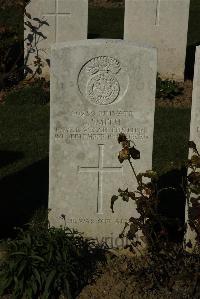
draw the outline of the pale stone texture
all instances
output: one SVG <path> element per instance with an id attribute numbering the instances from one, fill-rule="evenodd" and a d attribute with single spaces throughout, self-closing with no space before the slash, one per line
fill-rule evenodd
<path id="1" fill-rule="evenodd" d="M 174 79 L 181 82 L 184 78 L 184 74 L 186 50 L 188 25 L 190 0 L 125 0 L 125 18 L 124 39 L 136 42 L 144 42 L 158 49 L 158 71 L 163 78 L 167 78 Z"/>
<path id="2" fill-rule="evenodd" d="M 48 78 L 50 73 L 48 65 L 45 60 L 50 58 L 50 47 L 53 43 L 60 42 L 64 42 L 76 40 L 87 39 L 88 15 L 88 0 L 32 0 L 25 9 L 32 16 L 32 20 L 25 18 L 38 28 L 38 20 L 34 21 L 33 18 L 37 18 L 43 21 L 46 21 L 46 24 L 43 24 L 39 30 L 45 36 L 45 40 L 42 36 L 39 37 L 39 41 L 36 48 L 35 42 L 32 43 L 33 47 L 32 53 L 30 53 L 27 64 L 34 72 L 35 69 L 34 64 L 35 56 L 38 50 L 39 58 L 40 56 L 44 65 L 43 70 L 43 75 Z M 27 39 L 25 42 L 25 57 L 26 57 L 28 48 L 27 45 Z M 25 32 L 25 38 L 30 34 L 30 30 L 26 29 Z"/>
<path id="3" fill-rule="evenodd" d="M 121 147 L 117 142 L 117 138 L 120 132 L 126 133 L 129 138 L 134 141 L 141 154 L 141 159 L 134 162 L 137 173 L 152 168 L 152 154 L 157 60 L 156 49 L 141 47 L 132 43 L 116 40 L 89 40 L 55 45 L 52 49 L 51 64 L 51 99 L 50 106 L 51 110 L 50 131 L 50 191 L 49 195 L 50 221 L 52 225 L 58 226 L 64 223 L 60 216 L 65 213 L 67 226 L 76 228 L 87 236 L 92 237 L 100 241 L 106 241 L 110 247 L 121 247 L 126 241 L 118 238 L 125 222 L 132 216 L 137 215 L 133 201 L 128 202 L 116 201 L 114 214 L 110 208 L 110 200 L 113 194 L 118 194 L 118 188 L 135 190 L 136 184 L 133 174 L 127 161 L 123 164 L 120 164 L 117 157 Z"/>
<path id="4" fill-rule="evenodd" d="M 200 46 L 196 48 L 195 68 L 194 71 L 193 89 L 192 100 L 191 119 L 190 128 L 190 140 L 195 142 L 196 145 L 199 152 L 200 152 Z M 194 231 L 191 231 L 190 227 L 188 225 L 187 230 L 186 238 L 187 242 L 191 239 L 192 244 L 195 245 L 195 239 L 196 235 Z M 188 221 L 188 205 L 186 205 L 186 224 Z M 193 150 L 190 150 L 189 155 L 190 158 L 193 153 Z M 193 194 L 192 193 L 192 197 L 197 197 L 197 195 Z"/>

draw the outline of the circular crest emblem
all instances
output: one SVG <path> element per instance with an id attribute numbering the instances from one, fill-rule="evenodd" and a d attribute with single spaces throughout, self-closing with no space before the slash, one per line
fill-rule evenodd
<path id="1" fill-rule="evenodd" d="M 117 98 L 119 94 L 120 88 L 119 84 L 116 78 L 113 76 L 109 74 L 105 73 L 99 73 L 101 74 L 97 74 L 90 79 L 87 84 L 86 91 L 86 95 L 90 102 L 101 105 L 105 105 L 114 102 Z"/>
<path id="2" fill-rule="evenodd" d="M 120 84 L 119 80 L 120 78 L 119 74 L 121 70 L 120 62 L 116 59 L 111 57 L 105 56 L 101 56 L 92 59 L 85 64 L 82 68 L 79 74 L 78 80 L 78 84 L 80 92 L 84 95 L 87 100 L 93 104 L 100 105 L 106 105 L 114 103 L 120 95 Z"/>

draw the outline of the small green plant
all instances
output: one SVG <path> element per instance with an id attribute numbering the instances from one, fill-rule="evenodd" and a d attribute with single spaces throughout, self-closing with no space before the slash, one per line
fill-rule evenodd
<path id="1" fill-rule="evenodd" d="M 47 222 L 29 225 L 27 230 L 19 229 L 17 238 L 13 240 L 5 240 L 1 242 L 1 246 L 6 250 L 6 255 L 0 266 L 0 297 L 4 294 L 11 294 L 13 299 L 24 298 L 32 299 L 37 298 L 43 299 L 54 298 L 58 298 L 61 294 L 69 298 L 74 298 L 80 290 L 88 281 L 96 266 L 96 262 L 100 257 L 102 253 L 100 247 L 97 247 L 93 241 L 84 239 L 82 235 L 76 231 L 65 227 L 56 228 L 47 226 Z M 64 214 L 61 218 L 65 219 Z"/>
<path id="2" fill-rule="evenodd" d="M 178 85 L 178 83 L 173 80 L 167 80 L 169 79 L 163 80 L 161 79 L 159 75 L 157 77 L 156 95 L 157 98 L 168 99 L 172 99 L 177 96 L 182 94 L 183 92 L 183 88 Z"/>

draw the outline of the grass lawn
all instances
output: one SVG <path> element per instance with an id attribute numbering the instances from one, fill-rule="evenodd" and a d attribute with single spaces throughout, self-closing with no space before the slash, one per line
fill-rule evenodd
<path id="1" fill-rule="evenodd" d="M 0 178 L 20 170 L 29 165 L 37 161 L 48 157 L 49 131 L 49 104 L 44 104 L 36 102 L 38 99 L 39 93 L 42 95 L 40 88 L 35 88 L 27 87 L 21 92 L 14 92 L 8 96 L 6 103 L 0 105 L 0 129 L 1 127 L 0 136 Z M 43 92 L 43 95 L 47 101 L 48 95 Z"/>
<path id="2" fill-rule="evenodd" d="M 48 199 L 48 162 L 49 140 L 49 103 L 43 104 L 38 103 L 38 93 L 30 87 L 24 92 L 13 93 L 4 104 L 0 104 L 0 188 L 1 192 L 0 209 L 0 225 L 5 228 L 0 233 L 0 237 L 9 234 L 13 226 L 20 225 L 29 220 L 32 216 L 34 212 L 42 207 L 47 207 Z M 189 133 L 190 113 L 190 109 L 157 108 L 155 115 L 153 163 L 153 168 L 162 173 L 168 170 L 171 161 L 177 161 L 184 162 L 187 158 L 187 145 Z"/>
<path id="3" fill-rule="evenodd" d="M 190 13 L 189 17 L 188 36 L 188 46 L 196 44 L 197 45 L 199 45 L 200 43 L 200 1 L 198 0 L 190 0 Z"/>
<path id="4" fill-rule="evenodd" d="M 89 8 L 89 13 L 88 34 L 88 38 L 106 38 L 121 39 L 123 38 L 124 16 L 124 9 L 120 8 L 108 8 L 110 9 L 102 8 Z"/>
<path id="5" fill-rule="evenodd" d="M 0 188 L 1 192 L 0 203 L 0 224 L 2 229 L 0 231 L 0 238 L 10 235 L 13 226 L 20 226 L 24 223 L 28 222 L 32 216 L 34 212 L 42 207 L 47 207 L 48 195 L 48 180 L 49 124 L 49 104 L 42 104 L 38 103 L 41 94 L 44 100 L 45 94 L 38 88 L 31 88 L 27 87 L 23 92 L 16 92 L 9 96 L 6 104 L 0 104 Z"/>

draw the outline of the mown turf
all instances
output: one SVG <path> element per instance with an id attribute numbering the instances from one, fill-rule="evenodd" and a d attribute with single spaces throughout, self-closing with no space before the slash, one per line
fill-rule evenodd
<path id="1" fill-rule="evenodd" d="M 38 94 L 33 87 L 25 91 L 13 93 L 4 104 L 0 104 L 0 174 L 0 178 L 12 173 L 16 172 L 44 158 L 48 157 L 49 131 L 49 104 L 38 103 Z M 39 94 L 42 94 L 41 89 Z"/>
<path id="2" fill-rule="evenodd" d="M 102 8 L 89 8 L 89 13 L 88 34 L 88 38 L 106 38 L 121 39 L 123 38 L 124 26 L 124 9 L 122 8 L 108 8 L 110 9 Z"/>

